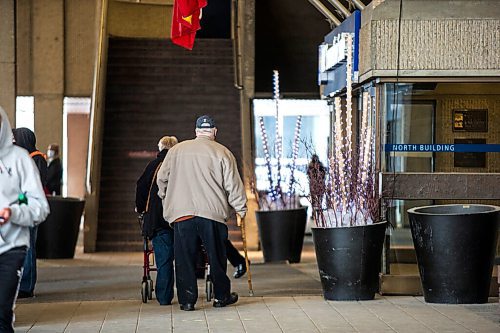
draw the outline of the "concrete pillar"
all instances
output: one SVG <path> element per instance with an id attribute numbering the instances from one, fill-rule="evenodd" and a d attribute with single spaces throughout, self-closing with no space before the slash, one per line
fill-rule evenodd
<path id="1" fill-rule="evenodd" d="M 245 0 L 239 2 L 239 26 L 238 33 L 239 37 L 238 48 L 241 55 L 241 63 L 239 64 L 242 76 L 243 89 L 241 91 L 240 98 L 242 137 L 242 150 L 244 171 L 243 174 L 247 191 L 248 203 L 248 213 L 245 220 L 246 224 L 246 228 L 247 244 L 248 248 L 253 250 L 257 249 L 259 244 L 257 223 L 255 217 L 255 212 L 258 208 L 255 196 L 252 192 L 250 181 L 253 177 L 253 168 L 254 162 L 252 152 L 252 124 L 251 103 L 254 93 L 255 36 L 255 0 Z"/>
<path id="2" fill-rule="evenodd" d="M 32 5 L 32 0 L 16 0 L 16 78 L 17 96 L 33 96 L 32 81 L 32 23 L 31 19 Z"/>
<path id="3" fill-rule="evenodd" d="M 65 0 L 65 65 L 64 69 L 65 83 L 65 96 L 81 96 L 90 97 L 92 93 L 93 78 L 97 28 L 96 27 L 96 12 L 97 0 L 87 0 L 83 1 Z"/>
<path id="4" fill-rule="evenodd" d="M 32 51 L 33 69 L 32 73 L 33 81 L 33 94 L 35 98 L 35 132 L 37 136 L 37 145 L 42 151 L 51 143 L 58 143 L 62 146 L 63 111 L 64 83 L 64 0 L 38 0 L 32 2 Z"/>
<path id="5" fill-rule="evenodd" d="M 60 145 L 60 155 L 63 151 L 62 145 L 63 131 L 63 94 L 35 94 L 35 101 L 34 105 L 35 113 L 35 131 L 37 138 L 37 146 L 41 151 L 45 151 L 48 145 L 52 143 L 56 143 Z"/>
<path id="6" fill-rule="evenodd" d="M 15 0 L 0 0 L 0 104 L 4 109 L 9 117 L 10 121 L 13 126 L 15 125 L 15 113 L 16 91 L 16 82 L 15 69 L 16 65 L 15 56 Z"/>
<path id="7" fill-rule="evenodd" d="M 107 55 L 107 40 L 108 33 L 107 29 L 108 5 L 108 0 L 97 1 L 96 12 L 96 27 L 99 32 L 99 37 L 96 44 L 96 49 L 94 79 L 94 90 L 92 96 L 92 101 L 90 119 L 89 142 L 89 161 L 86 187 L 87 187 L 85 210 L 84 231 L 84 252 L 96 252 L 96 247 L 98 220 L 98 214 L 102 147 L 102 142 L 104 126 L 104 104 L 103 106 L 105 84 Z"/>

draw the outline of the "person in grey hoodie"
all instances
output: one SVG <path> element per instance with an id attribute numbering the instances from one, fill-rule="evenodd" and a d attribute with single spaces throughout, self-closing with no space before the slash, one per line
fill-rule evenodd
<path id="1" fill-rule="evenodd" d="M 23 267 L 23 273 L 18 294 L 18 298 L 24 298 L 33 297 L 37 278 L 36 252 L 37 226 L 33 227 L 30 227 L 30 246 L 27 253 Z M 40 174 L 41 183 L 44 189 L 47 182 L 47 162 L 43 154 L 36 147 L 36 137 L 33 131 L 27 128 L 18 128 L 13 130 L 15 145 L 26 149 L 32 158 L 36 165 Z"/>
<path id="2" fill-rule="evenodd" d="M 5 111 L 0 106 L 0 332 L 14 332 L 13 325 L 13 310 L 19 286 L 24 261 L 27 249 L 30 245 L 30 235 L 29 228 L 37 225 L 46 218 L 49 213 L 49 206 L 45 196 L 37 168 L 33 160 L 25 149 L 14 145 L 12 141 L 12 130 Z"/>

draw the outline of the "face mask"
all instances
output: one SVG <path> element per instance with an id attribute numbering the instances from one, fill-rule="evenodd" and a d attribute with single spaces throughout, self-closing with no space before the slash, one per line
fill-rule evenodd
<path id="1" fill-rule="evenodd" d="M 48 150 L 47 153 L 47 157 L 49 158 L 53 158 L 55 155 L 55 151 L 52 150 Z"/>

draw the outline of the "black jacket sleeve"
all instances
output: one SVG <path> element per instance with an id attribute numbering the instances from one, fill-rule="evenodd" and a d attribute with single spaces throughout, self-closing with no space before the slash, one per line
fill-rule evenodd
<path id="1" fill-rule="evenodd" d="M 44 187 L 47 185 L 47 171 L 48 173 L 47 167 L 47 163 L 44 157 L 37 155 L 38 156 L 34 156 L 33 159 L 39 171 L 40 175 L 41 182 Z"/>
<path id="2" fill-rule="evenodd" d="M 136 208 L 139 213 L 146 211 L 146 205 L 149 191 L 154 173 L 159 162 L 155 160 L 149 163 L 138 180 L 136 186 Z"/>
<path id="3" fill-rule="evenodd" d="M 60 194 L 61 190 L 62 168 L 61 162 L 60 159 L 54 159 L 56 160 L 52 161 L 48 167 L 47 171 L 46 182 L 47 187 L 50 193 L 55 192 L 56 194 Z"/>

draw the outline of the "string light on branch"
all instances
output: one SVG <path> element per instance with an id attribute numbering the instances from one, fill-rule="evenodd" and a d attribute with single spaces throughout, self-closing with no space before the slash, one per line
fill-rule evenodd
<path id="1" fill-rule="evenodd" d="M 290 176 L 288 190 L 288 196 L 291 197 L 295 192 L 294 185 L 295 181 L 294 174 L 296 167 L 296 161 L 298 157 L 299 149 L 299 145 L 300 135 L 301 129 L 302 117 L 300 114 L 297 118 L 295 128 L 294 134 L 294 138 L 292 152 L 292 163 L 290 167 Z"/>
<path id="2" fill-rule="evenodd" d="M 280 131 L 280 126 L 279 101 L 280 97 L 279 78 L 279 73 L 276 69 L 273 72 L 273 95 L 275 103 L 276 112 L 275 123 L 275 154 L 277 161 L 277 178 L 276 185 L 274 191 L 276 194 L 276 199 L 281 198 L 281 171 L 282 149 L 282 139 Z"/>
<path id="3" fill-rule="evenodd" d="M 302 116 L 298 116 L 295 126 L 294 137 L 292 147 L 292 161 L 284 160 L 283 155 L 283 118 L 280 111 L 280 100 L 279 73 L 276 69 L 273 73 L 273 102 L 275 109 L 274 117 L 275 123 L 274 131 L 275 129 L 274 143 L 269 142 L 269 137 L 266 131 L 263 115 L 258 118 L 265 162 L 267 170 L 267 177 L 269 184 L 266 195 L 258 197 L 259 209 L 266 210 L 276 210 L 294 208 L 298 207 L 299 201 L 295 193 L 296 178 L 295 180 L 296 163 L 299 153 L 299 146 L 302 120 Z M 289 173 L 282 174 L 282 170 L 289 169 Z M 289 186 L 282 188 L 282 181 L 284 186 Z M 289 175 L 290 178 L 284 177 Z"/>
<path id="4" fill-rule="evenodd" d="M 276 195 L 275 190 L 273 184 L 272 171 L 271 158 L 269 150 L 268 138 L 267 133 L 265 127 L 264 120 L 262 116 L 259 117 L 259 122 L 262 141 L 265 158 L 267 169 L 267 173 L 269 184 L 269 192 L 271 196 L 271 200 L 274 201 L 276 200 Z"/>

